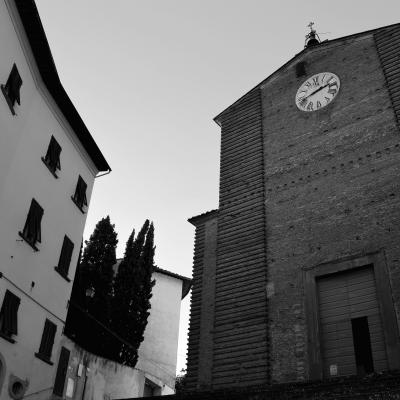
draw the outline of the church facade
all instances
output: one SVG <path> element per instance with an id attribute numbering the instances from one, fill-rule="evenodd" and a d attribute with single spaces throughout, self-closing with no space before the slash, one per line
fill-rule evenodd
<path id="1" fill-rule="evenodd" d="M 218 209 L 194 217 L 189 220 L 196 228 L 188 357 L 187 382 L 189 390 L 219 389 L 319 379 L 400 369 L 400 347 L 398 323 L 400 316 L 400 127 L 400 23 L 321 43 L 312 38 L 305 49 L 217 116 L 215 120 L 221 127 L 220 201 Z"/>

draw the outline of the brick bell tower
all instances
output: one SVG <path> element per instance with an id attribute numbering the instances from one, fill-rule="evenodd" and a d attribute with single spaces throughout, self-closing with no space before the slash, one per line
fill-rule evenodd
<path id="1" fill-rule="evenodd" d="M 219 389 L 318 379 L 396 369 L 400 369 L 400 348 L 398 326 L 400 303 L 400 24 L 393 25 L 321 43 L 311 23 L 304 50 L 214 118 L 221 128 L 220 208 L 189 219 L 196 228 L 187 376 L 188 390 Z"/>

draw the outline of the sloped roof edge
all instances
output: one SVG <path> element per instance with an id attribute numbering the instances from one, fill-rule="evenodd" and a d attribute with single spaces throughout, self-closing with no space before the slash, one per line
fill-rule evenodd
<path id="1" fill-rule="evenodd" d="M 267 82 L 270 79 L 277 73 L 283 69 L 288 65 L 293 62 L 296 58 L 302 55 L 308 51 L 317 51 L 324 46 L 325 48 L 333 43 L 334 44 L 340 41 L 365 35 L 374 33 L 374 32 L 394 27 L 400 25 L 400 23 L 397 23 L 389 25 L 361 32 L 322 42 L 318 45 L 306 48 L 301 51 L 276 70 L 266 78 L 256 85 L 250 90 L 245 93 L 233 103 L 227 107 L 214 118 L 212 119 L 221 127 L 221 119 L 222 115 L 234 106 L 249 93 L 256 89 Z"/>
<path id="2" fill-rule="evenodd" d="M 188 219 L 188 222 L 195 226 L 196 226 L 197 223 L 208 219 L 216 217 L 218 214 L 218 209 L 214 209 L 192 217 Z"/>
<path id="3" fill-rule="evenodd" d="M 182 281 L 182 292 L 181 299 L 184 299 L 189 292 L 192 285 L 192 279 L 172 272 L 158 267 L 156 266 L 154 270 L 154 272 L 160 273 L 180 280 Z M 122 259 L 123 258 L 119 258 L 116 263 L 113 267 L 115 274 L 118 270 L 119 264 L 121 263 Z"/>
<path id="4" fill-rule="evenodd" d="M 111 169 L 72 102 L 67 94 L 60 81 L 51 52 L 36 5 L 34 0 L 13 0 L 17 9 L 25 31 L 37 65 L 42 79 L 51 95 L 75 133 L 77 137 L 99 171 L 111 171 Z"/>

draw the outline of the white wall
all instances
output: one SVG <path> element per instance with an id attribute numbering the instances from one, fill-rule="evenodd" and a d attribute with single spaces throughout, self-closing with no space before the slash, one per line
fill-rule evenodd
<path id="1" fill-rule="evenodd" d="M 150 314 L 144 336 L 144 340 L 139 349 L 139 359 L 136 368 L 145 372 L 148 378 L 157 384 L 157 379 L 170 388 L 173 389 L 175 385 L 177 354 L 182 286 L 182 280 L 164 274 L 156 271 L 153 276 L 156 282 L 152 292 L 151 307 Z"/>
<path id="2" fill-rule="evenodd" d="M 165 395 L 174 393 L 180 311 L 182 288 L 182 280 L 155 271 L 153 276 L 157 282 L 152 290 L 151 307 L 150 314 L 144 335 L 144 339 L 139 350 L 139 360 L 135 368 L 130 368 L 117 363 L 94 355 L 84 350 L 64 335 L 61 344 L 71 352 L 64 390 L 64 398 L 75 400 L 105 400 L 143 397 L 144 385 L 147 379 L 160 388 L 160 394 Z M 73 381 L 73 390 L 68 396 L 67 392 L 68 380 Z M 78 376 L 79 363 L 84 367 L 84 374 Z"/>
<path id="3" fill-rule="evenodd" d="M 34 75 L 36 68 L 24 34 L 17 34 L 18 20 L 12 20 L 9 6 L 13 1 L 0 0 L 0 83 L 4 85 L 15 62 L 23 81 L 21 89 L 21 106 L 16 105 L 16 116 L 12 115 L 4 96 L 0 92 L 0 270 L 8 280 L 0 278 L 0 304 L 7 288 L 22 299 L 18 315 L 18 334 L 13 345 L 0 337 L 0 353 L 6 362 L 6 376 L 0 395 L 1 399 L 9 399 L 7 389 L 9 372 L 29 381 L 28 394 L 52 387 L 58 360 L 57 352 L 65 317 L 86 217 L 71 200 L 80 174 L 88 185 L 87 196 L 89 202 L 95 175 L 97 171 L 44 87 L 39 76 Z M 43 241 L 37 245 L 40 251 L 36 252 L 17 234 L 23 229 L 32 198 L 36 199 L 44 210 L 41 227 Z M 50 366 L 34 356 L 34 352 L 38 350 L 46 317 L 58 325 L 52 359 L 55 365 Z M 61 169 L 58 173 L 59 179 L 55 179 L 40 159 L 45 155 L 52 134 L 61 146 Z M 69 272 L 71 283 L 62 278 L 54 269 L 58 262 L 64 235 L 68 236 L 75 244 Z M 43 391 L 41 396 L 31 396 L 30 399 L 46 397 Z M 34 302 L 44 305 L 47 310 Z"/>

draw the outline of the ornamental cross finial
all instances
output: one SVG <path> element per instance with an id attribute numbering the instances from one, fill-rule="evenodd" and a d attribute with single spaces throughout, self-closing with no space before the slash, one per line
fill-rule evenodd
<path id="1" fill-rule="evenodd" d="M 313 26 L 314 25 L 316 24 L 313 22 L 311 22 L 306 26 L 310 28 L 311 32 L 313 32 L 314 31 Z"/>

